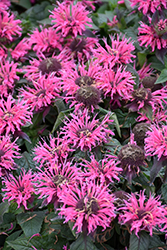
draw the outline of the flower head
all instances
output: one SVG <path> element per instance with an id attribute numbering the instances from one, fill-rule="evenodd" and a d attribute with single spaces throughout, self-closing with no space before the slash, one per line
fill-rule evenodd
<path id="1" fill-rule="evenodd" d="M 150 14 L 151 13 L 155 13 L 157 9 L 160 10 L 164 8 L 165 8 L 166 10 L 167 6 L 166 0 L 155 0 L 157 1 L 151 0 L 146 0 L 148 1 L 142 0 L 130 0 L 131 4 L 131 6 L 137 6 L 139 11 L 142 11 L 144 15 Z"/>
<path id="2" fill-rule="evenodd" d="M 15 100 L 10 94 L 7 99 L 8 100 L 6 100 L 2 98 L 0 101 L 0 134 L 4 134 L 8 135 L 11 133 L 13 133 L 18 130 L 20 131 L 22 126 L 26 125 L 26 123 L 31 123 L 31 119 L 32 113 L 33 112 L 29 111 L 29 105 L 23 100 L 19 100 L 21 99 Z"/>
<path id="3" fill-rule="evenodd" d="M 120 166 L 121 166 L 123 170 L 123 174 L 125 174 L 129 182 L 131 182 L 132 178 L 136 176 L 140 171 L 140 166 L 146 165 L 144 161 L 145 159 L 145 155 L 143 150 L 138 146 L 134 144 L 128 144 L 124 146 L 123 146 L 119 152 L 118 154 L 118 158 L 120 162 Z"/>
<path id="4" fill-rule="evenodd" d="M 122 65 L 123 64 L 127 64 L 131 62 L 132 62 L 132 58 L 135 58 L 136 56 L 132 54 L 135 49 L 135 47 L 130 40 L 131 39 L 126 39 L 124 35 L 122 39 L 122 41 L 118 35 L 117 34 L 117 38 L 114 37 L 110 37 L 111 41 L 111 46 L 108 45 L 106 40 L 104 38 L 105 49 L 99 44 L 98 48 L 94 50 L 94 55 L 100 63 L 103 63 L 106 68 L 111 68 L 116 64 Z"/>
<path id="5" fill-rule="evenodd" d="M 10 171 L 11 170 L 15 169 L 15 165 L 14 158 L 19 158 L 19 148 L 17 144 L 16 145 L 16 140 L 13 142 L 11 142 L 11 140 L 9 136 L 0 136 L 0 177 L 7 176 L 9 176 L 8 175 Z"/>
<path id="6" fill-rule="evenodd" d="M 40 167 L 47 166 L 49 167 L 50 166 L 54 164 L 58 164 L 63 162 L 67 157 L 69 152 L 73 150 L 71 149 L 70 149 L 66 141 L 65 141 L 60 138 L 59 137 L 55 138 L 50 135 L 49 138 L 49 145 L 46 141 L 40 142 L 39 143 L 34 150 L 35 155 L 34 160 L 37 160 L 37 162 L 40 162 Z"/>
<path id="7" fill-rule="evenodd" d="M 104 96 L 110 96 L 111 100 L 118 103 L 120 106 L 120 100 L 124 99 L 126 100 L 130 99 L 129 98 L 132 90 L 133 92 L 135 83 L 131 73 L 125 70 L 124 68 L 120 67 L 116 70 L 116 72 L 112 69 L 106 69 L 104 72 L 103 76 L 105 80 L 105 82 L 99 82 L 97 87 L 104 93 Z"/>
<path id="8" fill-rule="evenodd" d="M 144 145 L 145 145 L 144 141 L 147 136 L 146 134 L 150 127 L 150 125 L 151 124 L 147 123 L 141 122 L 143 123 L 137 123 L 134 127 L 132 131 L 134 134 L 134 140 L 137 144 L 139 146 L 144 149 Z"/>
<path id="9" fill-rule="evenodd" d="M 15 80 L 19 80 L 19 76 L 17 76 L 17 72 L 21 71 L 18 69 L 17 68 L 18 64 L 13 62 L 12 60 L 11 64 L 9 61 L 2 60 L 0 63 L 0 96 L 3 97 L 1 96 L 7 97 L 9 94 L 13 93 L 14 87 L 15 86 L 14 84 Z"/>
<path id="10" fill-rule="evenodd" d="M 161 49 L 166 47 L 167 45 L 167 39 L 164 37 L 163 39 L 163 35 L 165 35 L 167 31 L 167 19 L 163 20 L 161 18 L 157 24 L 148 26 L 149 25 L 142 23 L 144 22 L 140 22 L 140 27 L 138 28 L 139 32 L 139 35 L 138 40 L 141 46 L 145 45 L 145 47 L 151 46 L 152 50 L 152 52 L 155 51 L 156 48 L 160 50 Z"/>
<path id="11" fill-rule="evenodd" d="M 11 48 L 11 55 L 13 59 L 18 60 L 24 56 L 24 55 L 28 53 L 28 49 L 29 51 L 31 48 L 31 47 L 28 43 L 28 39 L 24 38 L 16 45 L 16 47 L 12 50 Z"/>
<path id="12" fill-rule="evenodd" d="M 42 28 L 44 27 L 40 26 L 40 32 L 38 28 L 35 29 L 31 35 L 30 33 L 29 41 L 29 45 L 33 47 L 33 49 L 37 54 L 38 55 L 42 54 L 40 53 L 52 55 L 55 50 L 62 50 L 62 45 L 60 44 L 64 41 L 63 40 L 59 34 L 51 27 L 47 28 Z"/>
<path id="13" fill-rule="evenodd" d="M 43 170 L 39 168 L 39 172 L 40 171 L 36 177 L 38 192 L 37 190 L 37 194 L 39 194 L 39 199 L 44 198 L 44 200 L 42 206 L 44 206 L 50 204 L 54 204 L 54 208 L 58 207 L 59 201 L 59 197 L 62 191 L 64 185 L 66 186 L 70 185 L 70 187 L 81 178 L 80 175 L 80 168 L 76 167 L 76 164 L 69 162 L 64 161 L 63 163 L 55 164 L 53 161 L 51 166 L 49 166 Z"/>
<path id="14" fill-rule="evenodd" d="M 85 176 L 88 181 L 88 179 L 100 181 L 102 183 L 107 185 L 115 180 L 118 180 L 119 182 L 119 176 L 118 178 L 119 172 L 122 172 L 122 168 L 117 167 L 118 163 L 114 158 L 108 155 L 109 156 L 105 156 L 105 158 L 100 161 L 97 161 L 94 156 L 91 156 L 91 162 L 85 161 L 85 164 L 82 165 L 85 167 L 84 174 L 84 178 Z"/>
<path id="15" fill-rule="evenodd" d="M 167 126 L 165 125 L 164 125 L 161 127 L 160 127 L 157 125 L 152 125 L 148 131 L 146 132 L 145 145 L 146 156 L 149 155 L 154 156 L 152 155 L 157 155 L 158 159 L 158 160 L 163 156 L 167 157 L 167 140 L 166 142 L 167 134 Z"/>
<path id="16" fill-rule="evenodd" d="M 71 35 L 75 37 L 78 35 L 82 35 L 82 32 L 86 29 L 85 26 L 85 25 L 90 26 L 92 25 L 88 23 L 93 21 L 88 17 L 89 11 L 86 10 L 85 6 L 83 6 L 81 2 L 77 2 L 76 5 L 72 4 L 72 5 L 65 3 L 67 2 L 59 3 L 58 1 L 58 7 L 54 9 L 51 13 L 50 18 L 54 19 L 51 21 L 56 24 L 53 25 L 54 28 L 56 28 L 56 32 L 60 30 L 64 38 L 65 36 Z"/>
<path id="17" fill-rule="evenodd" d="M 48 77 L 45 75 L 41 75 L 41 76 L 37 81 L 33 81 L 33 86 L 31 87 L 27 86 L 26 89 L 21 88 L 20 90 L 20 94 L 25 102 L 29 105 L 32 111 L 40 111 L 49 106 L 52 104 L 56 97 L 59 97 L 59 91 L 60 93 L 59 86 L 59 79 L 58 81 L 57 77 L 53 77 L 49 75 Z"/>
<path id="18" fill-rule="evenodd" d="M 144 194 L 144 189 L 142 192 L 141 190 L 139 195 L 134 195 L 136 194 L 132 193 L 131 196 L 128 201 L 124 199 L 125 205 L 126 206 L 121 207 L 121 213 L 119 216 L 119 223 L 121 224 L 125 224 L 130 227 L 130 232 L 134 231 L 134 232 L 139 238 L 139 232 L 143 230 L 148 231 L 152 237 L 153 231 L 157 229 L 157 227 L 161 228 L 165 218 L 164 217 L 164 208 L 159 200 L 159 197 L 154 198 L 151 194 L 148 200 Z"/>
<path id="19" fill-rule="evenodd" d="M 17 203 L 18 204 L 18 208 L 23 205 L 25 209 L 28 209 L 28 203 L 31 203 L 33 194 L 35 193 L 34 185 L 33 180 L 34 182 L 34 175 L 30 172 L 32 171 L 27 172 L 27 173 L 23 170 L 21 174 L 20 174 L 18 178 L 16 178 L 11 174 L 10 173 L 8 178 L 3 180 L 3 183 L 5 186 L 6 187 L 1 190 L 4 192 L 5 192 L 5 197 L 4 195 L 3 202 L 6 198 L 8 201 L 12 201 L 11 200 Z"/>
<path id="20" fill-rule="evenodd" d="M 13 41 L 14 36 L 20 36 L 21 34 L 21 30 L 22 30 L 20 26 L 18 25 L 22 22 L 19 20 L 14 20 L 14 14 L 9 15 L 11 14 L 10 13 L 6 11 L 2 11 L 4 12 L 0 13 L 0 38 L 3 39 L 4 39 L 4 43 L 8 42 L 6 41 Z"/>
<path id="21" fill-rule="evenodd" d="M 71 114 L 71 119 L 67 118 L 64 122 L 65 126 L 61 128 L 61 132 L 63 140 L 67 141 L 69 145 L 70 145 L 75 149 L 80 148 L 81 151 L 85 151 L 89 149 L 91 152 L 91 149 L 102 144 L 103 143 L 107 142 L 110 137 L 110 136 L 115 135 L 114 134 L 111 129 L 109 129 L 108 125 L 113 122 L 111 121 L 109 115 L 106 115 L 102 121 L 101 121 L 94 116 L 93 119 L 90 116 L 87 109 L 85 109 L 83 113 L 79 115 Z"/>
<path id="22" fill-rule="evenodd" d="M 89 234 L 94 232 L 98 226 L 102 226 L 105 229 L 110 226 L 111 221 L 116 217 L 114 203 L 113 205 L 114 199 L 113 195 L 108 193 L 107 186 L 97 185 L 93 182 L 83 183 L 85 182 L 80 181 L 80 185 L 75 184 L 69 189 L 65 187 L 63 191 L 60 196 L 60 202 L 64 203 L 60 210 L 59 214 L 65 217 L 65 222 L 72 221 L 75 223 L 73 229 L 77 227 L 77 233 L 82 232 Z"/>

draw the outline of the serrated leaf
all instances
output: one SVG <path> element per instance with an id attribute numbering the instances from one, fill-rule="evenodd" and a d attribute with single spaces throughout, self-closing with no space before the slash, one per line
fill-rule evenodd
<path id="1" fill-rule="evenodd" d="M 15 159 L 15 162 L 18 166 L 17 170 L 19 173 L 21 169 L 25 169 L 27 172 L 29 169 L 33 169 L 36 170 L 36 166 L 39 165 L 33 160 L 34 156 L 26 151 L 22 153 L 22 157 L 17 159 Z"/>
<path id="2" fill-rule="evenodd" d="M 158 48 L 155 53 L 155 54 L 158 60 L 161 61 L 162 64 L 164 64 L 164 56 L 166 55 L 167 51 L 167 49 L 166 48 L 162 48 L 159 50 Z"/>
<path id="3" fill-rule="evenodd" d="M 18 214 L 16 218 L 18 223 L 21 227 L 27 237 L 30 237 L 40 232 L 44 217 L 45 213 L 44 211 L 39 211 L 35 212 L 30 212 Z"/>
<path id="4" fill-rule="evenodd" d="M 150 239 L 149 234 L 147 234 L 147 233 L 143 231 L 139 233 L 139 239 L 135 234 L 131 234 L 130 237 L 130 243 L 129 250 L 147 250 L 149 249 Z"/>
<path id="5" fill-rule="evenodd" d="M 85 239 L 82 233 L 70 246 L 70 250 L 98 250 L 94 244 L 93 243 L 89 236 L 86 236 Z"/>
<path id="6" fill-rule="evenodd" d="M 53 132 L 57 129 L 64 119 L 64 118 L 69 116 L 72 111 L 74 111 L 74 108 L 69 109 L 64 111 L 61 111 L 58 116 L 55 123 L 54 124 L 53 128 L 51 133 L 55 133 Z"/>
<path id="7" fill-rule="evenodd" d="M 28 243 L 28 239 L 23 239 L 22 237 L 20 239 L 20 237 L 18 238 L 14 241 L 8 241 L 8 240 L 5 242 L 15 250 L 33 250 L 32 245 L 29 241 Z"/>
<path id="8" fill-rule="evenodd" d="M 163 83 L 167 81 L 167 69 L 163 69 L 160 75 L 154 84 Z"/>

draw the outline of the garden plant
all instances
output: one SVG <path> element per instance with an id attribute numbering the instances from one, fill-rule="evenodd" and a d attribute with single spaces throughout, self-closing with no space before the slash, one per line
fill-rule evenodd
<path id="1" fill-rule="evenodd" d="M 167 249 L 167 87 L 167 0 L 81 0 L 46 0 L 0 0 L 0 181 L 0 249 L 5 250 L 162 250 Z"/>

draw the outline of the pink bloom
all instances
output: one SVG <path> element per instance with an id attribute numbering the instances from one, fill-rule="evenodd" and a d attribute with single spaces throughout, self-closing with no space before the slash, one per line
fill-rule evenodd
<path id="1" fill-rule="evenodd" d="M 130 40 L 131 39 L 126 39 L 125 36 L 123 36 L 121 42 L 118 34 L 116 39 L 116 36 L 110 37 L 111 41 L 111 46 L 108 45 L 106 39 L 103 39 L 103 40 L 105 44 L 105 48 L 103 48 L 100 44 L 98 47 L 94 52 L 94 55 L 100 63 L 103 63 L 106 68 L 111 68 L 117 63 L 122 65 L 123 64 L 127 64 L 131 62 L 132 62 L 132 58 L 135 58 L 136 56 L 132 54 L 135 49 L 135 47 Z"/>
<path id="2" fill-rule="evenodd" d="M 140 111 L 140 109 L 142 109 L 148 112 L 149 108 L 151 107 L 154 111 L 157 109 L 162 109 L 162 111 L 164 107 L 163 106 L 164 102 L 166 104 L 167 95 L 167 91 L 166 87 L 160 89 L 153 92 L 151 92 L 151 90 L 147 88 L 140 87 L 140 88 L 134 90 L 129 98 L 129 99 L 131 102 L 130 104 L 126 105 L 132 112 Z"/>
<path id="3" fill-rule="evenodd" d="M 50 57 L 46 57 L 41 53 L 42 54 L 37 57 L 39 58 L 34 58 L 30 61 L 30 65 L 23 67 L 23 71 L 26 72 L 24 75 L 29 81 L 40 79 L 42 73 L 42 75 L 47 75 L 60 77 L 63 73 L 72 68 L 75 66 L 73 62 L 67 58 L 65 60 L 64 50 L 61 54 L 60 52 L 59 55 Z"/>
<path id="4" fill-rule="evenodd" d="M 148 123 L 151 123 L 152 122 L 156 124 L 163 122 L 166 122 L 167 118 L 166 110 L 155 109 L 155 111 L 154 109 L 151 117 L 146 115 L 148 114 L 146 113 L 142 113 L 138 112 L 139 115 L 137 119 L 136 120 L 140 122 L 140 121 L 144 121 Z"/>
<path id="5" fill-rule="evenodd" d="M 100 92 L 97 87 L 101 82 L 104 83 L 105 81 L 103 74 L 102 67 L 98 64 L 95 62 L 91 61 L 88 66 L 87 69 L 85 65 L 79 65 L 77 69 L 76 68 L 68 70 L 66 71 L 62 77 L 63 82 L 62 85 L 63 90 L 66 94 L 66 97 L 63 98 L 67 101 L 72 100 L 72 102 L 70 106 L 71 107 L 75 105 L 75 110 L 77 111 L 80 106 L 91 108 L 92 111 L 94 107 L 96 107 L 99 102 L 101 102 L 101 97 Z"/>
<path id="6" fill-rule="evenodd" d="M 156 12 L 157 9 L 160 10 L 164 8 L 166 9 L 167 8 L 166 1 L 167 0 L 146 0 L 148 1 L 142 0 L 130 0 L 131 4 L 132 2 L 131 6 L 135 6 L 137 5 L 139 11 L 142 11 L 144 15 L 145 15 Z"/>
<path id="7" fill-rule="evenodd" d="M 65 223 L 69 221 L 75 222 L 73 229 L 77 227 L 77 233 L 84 231 L 85 233 L 89 234 L 94 232 L 98 226 L 102 226 L 104 230 L 109 227 L 112 220 L 116 217 L 114 203 L 113 205 L 114 199 L 113 195 L 108 193 L 107 186 L 100 185 L 96 185 L 93 181 L 87 183 L 80 181 L 80 185 L 75 184 L 70 188 L 64 188 L 60 196 L 60 202 L 64 203 L 60 210 L 59 215 L 65 217 Z"/>
<path id="8" fill-rule="evenodd" d="M 145 62 L 140 70 L 137 71 L 137 72 L 139 76 L 139 80 L 141 81 L 146 77 L 150 77 L 152 73 L 153 69 L 151 67 L 151 62 L 150 64 L 146 66 L 146 62 Z"/>
<path id="9" fill-rule="evenodd" d="M 53 18 L 52 22 L 55 23 L 53 27 L 56 28 L 56 32 L 59 31 L 61 31 L 63 37 L 65 37 L 69 35 L 73 35 L 75 37 L 78 35 L 82 35 L 82 32 L 86 29 L 85 26 L 86 25 L 91 27 L 93 25 L 89 24 L 93 21 L 89 18 L 88 17 L 89 11 L 87 11 L 80 1 L 75 4 L 77 5 L 67 5 L 66 2 L 60 3 L 58 1 L 58 7 L 54 9 L 51 13 L 50 18 Z"/>
<path id="10" fill-rule="evenodd" d="M 118 180 L 120 180 L 118 176 L 120 171 L 121 172 L 122 172 L 122 168 L 117 167 L 118 163 L 119 162 L 115 160 L 114 156 L 105 156 L 105 158 L 100 161 L 96 161 L 96 160 L 93 154 L 90 158 L 91 158 L 91 162 L 85 161 L 85 164 L 81 164 L 85 167 L 84 176 L 85 178 L 86 176 L 86 180 L 90 179 L 99 181 L 98 180 L 102 183 L 107 185 L 112 182 L 113 184 L 114 180 L 120 181 Z"/>
<path id="11" fill-rule="evenodd" d="M 18 60 L 26 54 L 29 52 L 27 51 L 31 49 L 31 47 L 28 43 L 27 39 L 25 38 L 23 38 L 17 45 L 12 51 L 11 49 L 11 55 L 13 59 Z"/>
<path id="12" fill-rule="evenodd" d="M 54 164 L 62 163 L 67 157 L 69 152 L 72 151 L 69 147 L 65 141 L 58 137 L 58 138 L 51 137 L 51 134 L 49 137 L 49 144 L 43 140 L 43 143 L 40 142 L 34 150 L 35 155 L 34 160 L 37 160 L 37 162 L 40 162 L 40 167 L 46 166 L 50 166 Z"/>
<path id="13" fill-rule="evenodd" d="M 64 163 L 57 164 L 53 163 L 51 167 L 50 165 L 49 167 L 44 169 L 44 172 L 42 169 L 38 169 L 41 171 L 36 175 L 36 180 L 38 184 L 36 185 L 38 189 L 37 194 L 40 194 L 39 199 L 44 199 L 42 206 L 44 206 L 50 204 L 54 204 L 54 207 L 57 208 L 59 203 L 59 196 L 61 193 L 64 185 L 66 186 L 70 185 L 70 188 L 78 179 L 82 178 L 80 176 L 80 168 L 76 167 L 76 164 L 75 164 L 71 162 L 65 162 L 64 160 Z"/>
<path id="14" fill-rule="evenodd" d="M 93 37 L 87 37 L 83 38 L 84 37 L 80 38 L 69 39 L 69 43 L 66 46 L 64 50 L 65 56 L 69 58 L 74 58 L 72 59 L 77 60 L 82 63 L 88 61 L 93 55 L 94 50 L 96 45 L 98 41 L 98 39 Z"/>
<path id="15" fill-rule="evenodd" d="M 19 158 L 19 148 L 16 143 L 16 140 L 13 142 L 12 143 L 9 136 L 0 136 L 0 177 L 8 175 L 10 170 L 11 170 L 15 169 L 15 165 L 14 158 Z"/>
<path id="16" fill-rule="evenodd" d="M 13 93 L 14 87 L 15 86 L 14 84 L 15 80 L 19 80 L 19 76 L 17 76 L 17 72 L 20 72 L 20 69 L 17 68 L 18 64 L 13 62 L 12 60 L 11 64 L 9 61 L 2 60 L 0 63 L 0 96 L 8 97 L 9 93 Z"/>
<path id="17" fill-rule="evenodd" d="M 33 81 L 33 83 L 32 87 L 26 86 L 26 89 L 21 88 L 20 91 L 20 95 L 23 99 L 29 106 L 32 111 L 37 111 L 37 112 L 51 105 L 52 105 L 55 100 L 56 97 L 59 97 L 59 91 L 60 93 L 59 86 L 59 80 L 55 77 L 50 76 L 46 77 L 45 75 L 41 75 L 37 81 Z"/>
<path id="18" fill-rule="evenodd" d="M 31 123 L 31 119 L 32 113 L 33 112 L 29 111 L 29 107 L 28 104 L 26 104 L 24 100 L 15 100 L 10 94 L 7 99 L 8 100 L 4 100 L 3 97 L 0 101 L 0 134 L 4 134 L 8 135 L 11 133 L 13 133 L 18 130 L 20 131 L 22 126 L 26 125 L 26 123 Z"/>
<path id="19" fill-rule="evenodd" d="M 114 16 L 112 21 L 108 20 L 107 25 L 113 28 L 115 25 L 116 27 L 117 22 L 118 24 L 117 16 L 116 15 Z"/>
<path id="20" fill-rule="evenodd" d="M 140 44 L 140 46 L 144 46 L 143 45 L 146 47 L 151 46 L 152 50 L 153 53 L 157 47 L 160 51 L 161 48 L 166 48 L 167 44 L 167 39 L 163 38 L 163 34 L 166 34 L 167 30 L 167 19 L 163 20 L 161 19 L 157 24 L 148 26 L 149 25 L 142 23 L 144 22 L 140 22 L 140 27 L 138 28 L 139 32 L 139 35 L 138 40 Z"/>
<path id="21" fill-rule="evenodd" d="M 77 115 L 73 114 L 70 115 L 72 119 L 66 118 L 64 122 L 65 126 L 61 129 L 61 133 L 63 140 L 67 141 L 70 146 L 71 144 L 72 148 L 78 148 L 82 151 L 92 150 L 92 148 L 96 147 L 108 141 L 110 137 L 110 136 L 115 135 L 114 134 L 111 129 L 109 129 L 108 125 L 112 123 L 112 120 L 110 120 L 110 115 L 106 115 L 102 121 L 96 118 L 97 115 L 94 116 L 93 119 L 89 116 L 87 108 L 82 113 Z"/>
<path id="22" fill-rule="evenodd" d="M 158 160 L 163 156 L 167 157 L 167 140 L 166 142 L 167 134 L 167 126 L 165 125 L 164 125 L 161 127 L 154 125 L 152 125 L 149 131 L 146 132 L 147 136 L 145 139 L 145 147 L 146 155 L 152 155 L 150 156 L 157 155 L 158 159 Z"/>
<path id="23" fill-rule="evenodd" d="M 34 185 L 33 180 L 34 182 L 34 175 L 30 172 L 32 171 L 27 172 L 26 174 L 24 169 L 17 179 L 11 173 L 8 178 L 3 180 L 3 183 L 5 186 L 6 187 L 1 190 L 4 192 L 5 192 L 5 197 L 4 195 L 3 202 L 6 198 L 8 201 L 12 201 L 11 200 L 17 203 L 18 205 L 18 209 L 20 206 L 24 206 L 25 209 L 28 209 L 28 203 L 31 203 L 32 201 L 34 191 L 35 193 Z"/>
<path id="24" fill-rule="evenodd" d="M 55 50 L 57 49 L 61 51 L 62 49 L 62 45 L 60 44 L 64 41 L 63 40 L 60 35 L 61 34 L 56 33 L 56 32 L 52 27 L 46 28 L 42 28 L 44 27 L 40 26 L 40 31 L 36 28 L 30 36 L 29 41 L 29 45 L 32 46 L 34 51 L 37 52 L 37 55 L 40 55 L 42 51 L 42 53 L 48 53 L 52 55 Z"/>
<path id="25" fill-rule="evenodd" d="M 11 16 L 8 12 L 4 11 L 6 12 L 0 13 L 0 37 L 6 39 L 10 41 L 13 41 L 13 36 L 20 36 L 21 34 L 21 30 L 22 30 L 20 26 L 18 25 L 22 22 L 19 20 L 14 20 L 14 14 L 11 14 Z"/>
<path id="26" fill-rule="evenodd" d="M 131 73 L 122 67 L 120 67 L 115 71 L 112 69 L 106 69 L 103 76 L 105 80 L 105 82 L 99 82 L 97 87 L 103 92 L 105 97 L 108 96 L 115 102 L 118 100 L 116 99 L 123 99 L 128 100 L 132 91 L 134 90 L 135 82 L 133 78 Z"/>
<path id="27" fill-rule="evenodd" d="M 125 204 L 125 206 L 121 207 L 120 210 L 122 210 L 120 215 L 119 216 L 119 223 L 121 224 L 125 224 L 130 227 L 130 232 L 134 231 L 135 235 L 139 237 L 138 233 L 143 230 L 148 231 L 152 237 L 153 231 L 157 229 L 158 226 L 160 229 L 164 221 L 164 208 L 159 200 L 159 197 L 154 198 L 154 197 L 150 195 L 149 199 L 146 199 L 146 197 L 144 194 L 144 189 L 142 192 L 141 190 L 139 195 L 135 195 L 133 192 L 129 200 L 124 200 Z M 136 197 L 138 196 L 139 198 Z"/>

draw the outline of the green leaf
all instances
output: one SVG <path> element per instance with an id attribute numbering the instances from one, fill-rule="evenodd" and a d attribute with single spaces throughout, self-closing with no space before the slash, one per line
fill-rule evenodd
<path id="1" fill-rule="evenodd" d="M 121 137 L 121 132 L 119 123 L 117 117 L 118 116 L 114 113 L 102 108 L 102 107 L 99 106 L 98 109 L 102 112 L 100 113 L 107 115 L 105 114 L 111 113 L 110 118 L 114 120 L 115 126 L 117 130 L 119 136 Z"/>
<path id="2" fill-rule="evenodd" d="M 20 225 L 24 232 L 27 237 L 30 237 L 40 232 L 43 221 L 43 220 L 45 213 L 44 211 L 38 211 L 36 212 L 32 212 L 22 213 L 17 215 L 17 221 L 19 225 Z"/>
<path id="3" fill-rule="evenodd" d="M 129 250 L 148 250 L 149 248 L 150 242 L 150 238 L 148 234 L 145 232 L 143 231 L 139 233 L 139 239 L 135 234 L 131 234 L 130 237 L 130 243 Z"/>
<path id="4" fill-rule="evenodd" d="M 8 213 L 9 205 L 9 204 L 7 200 L 3 201 L 5 202 L 0 203 L 0 225 L 3 221 L 3 216 L 7 211 Z"/>
<path id="5" fill-rule="evenodd" d="M 20 0 L 16 1 L 11 1 L 22 7 L 26 9 L 32 8 L 31 7 L 31 5 L 30 0 Z"/>
<path id="6" fill-rule="evenodd" d="M 162 185 L 161 188 L 162 196 L 166 203 L 167 203 L 167 183 L 166 183 Z"/>
<path id="7" fill-rule="evenodd" d="M 70 250 L 98 250 L 94 244 L 93 243 L 89 236 L 86 236 L 85 239 L 82 233 L 70 246 Z"/>
<path id="8" fill-rule="evenodd" d="M 133 73 L 131 74 L 135 77 L 135 81 L 138 86 L 139 84 L 139 76 L 137 72 L 132 65 L 128 64 L 126 67 L 126 71 L 129 71 L 131 73 Z"/>
<path id="9" fill-rule="evenodd" d="M 32 248 L 32 245 L 29 241 L 28 243 L 28 239 L 23 239 L 22 235 L 20 238 L 19 236 L 16 240 L 12 241 L 8 241 L 8 240 L 5 242 L 15 250 L 34 250 L 34 248 Z"/>
<path id="10" fill-rule="evenodd" d="M 156 81 L 155 84 L 162 83 L 166 82 L 167 80 L 167 69 L 165 69 L 167 68 L 163 69 L 160 75 Z"/>
<path id="11" fill-rule="evenodd" d="M 74 111 L 74 108 L 69 109 L 64 111 L 61 111 L 58 116 L 54 125 L 51 133 L 52 133 L 57 129 L 64 119 L 64 118 L 69 116 L 72 111 Z"/>
<path id="12" fill-rule="evenodd" d="M 164 242 L 161 241 L 158 235 L 154 234 L 152 238 L 150 235 L 150 242 L 149 249 L 156 250 L 158 250 L 163 249 L 161 250 L 165 249 L 160 247 L 166 246 Z"/>
<path id="13" fill-rule="evenodd" d="M 39 165 L 33 160 L 34 156 L 26 151 L 23 154 L 22 152 L 22 156 L 21 158 L 15 159 L 15 162 L 18 166 L 18 171 L 19 173 L 21 169 L 25 169 L 27 171 L 30 169 L 36 170 L 36 166 Z"/>

